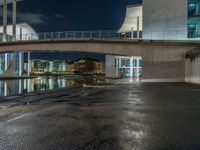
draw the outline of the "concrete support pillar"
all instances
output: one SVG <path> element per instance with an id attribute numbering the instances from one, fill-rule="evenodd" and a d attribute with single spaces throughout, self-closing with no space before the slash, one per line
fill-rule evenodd
<path id="1" fill-rule="evenodd" d="M 140 38 L 140 26 L 139 28 L 140 24 L 140 20 L 139 19 L 141 18 L 137 17 L 137 38 Z"/>
<path id="2" fill-rule="evenodd" d="M 5 61 L 4 66 L 5 64 L 4 68 L 5 66 L 5 73 L 7 71 L 8 67 L 8 53 L 5 53 L 4 55 Z"/>
<path id="3" fill-rule="evenodd" d="M 19 76 L 22 76 L 23 72 L 23 59 L 21 51 L 19 54 Z"/>
<path id="4" fill-rule="evenodd" d="M 119 64 L 119 58 L 115 57 L 115 69 L 116 77 L 119 77 L 119 70 L 118 72 L 119 68 L 118 70 Z"/>
<path id="5" fill-rule="evenodd" d="M 13 51 L 10 55 L 9 69 L 11 70 L 11 75 L 13 75 L 14 77 L 15 73 L 15 54 Z"/>
<path id="6" fill-rule="evenodd" d="M 136 71 L 137 71 L 136 75 L 137 73 L 136 77 L 138 81 L 140 77 L 138 76 L 140 76 L 139 69 L 140 68 L 139 65 L 139 60 L 141 59 L 137 58 L 137 68 Z"/>
<path id="7" fill-rule="evenodd" d="M 134 37 L 134 29 L 135 28 L 131 27 L 131 39 L 135 38 Z"/>
<path id="8" fill-rule="evenodd" d="M 21 27 L 20 30 L 20 41 L 21 41 L 23 37 L 22 36 L 23 32 Z"/>
<path id="9" fill-rule="evenodd" d="M 16 0 L 13 0 L 13 13 L 12 17 L 13 27 L 13 36 L 12 40 L 15 41 L 16 39 L 16 15 L 17 11 L 16 13 L 17 8 L 17 4 Z"/>
<path id="10" fill-rule="evenodd" d="M 7 82 L 5 80 L 4 83 L 4 96 L 7 96 L 8 94 L 7 86 Z"/>
<path id="11" fill-rule="evenodd" d="M 27 63 L 28 71 L 27 70 L 28 74 L 26 75 L 30 76 L 31 68 L 31 63 L 30 56 L 30 52 L 28 52 L 28 59 Z"/>
<path id="12" fill-rule="evenodd" d="M 18 89 L 19 89 L 18 94 L 22 94 L 22 80 L 19 80 L 19 84 Z"/>
<path id="13" fill-rule="evenodd" d="M 133 57 L 130 57 L 130 79 L 133 79 Z"/>
<path id="14" fill-rule="evenodd" d="M 3 0 L 3 42 L 6 42 L 7 40 L 7 0 Z"/>

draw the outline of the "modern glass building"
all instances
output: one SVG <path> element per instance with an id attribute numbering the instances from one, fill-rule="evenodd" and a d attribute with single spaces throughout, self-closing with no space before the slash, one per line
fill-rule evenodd
<path id="1" fill-rule="evenodd" d="M 0 56 L 0 75 L 18 76 L 20 76 L 24 74 L 24 52 L 14 52 L 10 53 L 1 53 Z M 36 33 L 33 29 L 32 27 L 25 23 L 21 23 L 16 25 L 16 40 L 23 40 L 34 39 L 38 39 L 38 37 Z M 12 31 L 12 25 L 8 25 L 7 28 L 7 32 L 8 38 L 12 39 L 13 34 Z M 0 33 L 3 33 L 3 28 L 4 27 L 0 26 Z M 0 38 L 0 42 L 3 42 L 3 38 Z M 1 35 L 0 37 L 2 37 Z"/>
<path id="2" fill-rule="evenodd" d="M 200 36 L 200 0 L 188 0 L 188 38 L 199 38 Z"/>
<path id="3" fill-rule="evenodd" d="M 106 76 L 112 78 L 128 78 L 136 80 L 142 79 L 142 57 L 138 56 L 134 56 L 130 57 L 126 56 L 120 56 L 106 55 L 106 67 L 105 65 Z"/>
<path id="4" fill-rule="evenodd" d="M 140 57 L 131 57 L 117 56 L 115 59 L 116 76 L 122 78 L 132 78 L 137 80 L 138 79 L 142 78 L 142 58 Z"/>
<path id="5" fill-rule="evenodd" d="M 24 58 L 24 53 L 19 53 L 19 52 L 17 53 L 6 53 L 0 54 L 0 75 L 3 75 L 6 71 L 7 70 L 10 68 L 14 69 L 13 70 L 13 75 L 15 76 L 19 76 L 23 74 L 24 68 L 23 70 L 24 66 L 23 68 Z M 11 58 L 13 57 L 13 63 L 11 59 Z"/>
<path id="6" fill-rule="evenodd" d="M 167 40 L 184 40 L 192 38 L 200 38 L 200 0 L 143 0 L 143 3 L 140 5 L 133 5 L 127 6 L 126 11 L 126 16 L 122 25 L 118 32 L 122 33 L 133 32 L 133 38 L 139 37 L 144 39 Z M 139 36 L 134 35 L 139 30 Z"/>

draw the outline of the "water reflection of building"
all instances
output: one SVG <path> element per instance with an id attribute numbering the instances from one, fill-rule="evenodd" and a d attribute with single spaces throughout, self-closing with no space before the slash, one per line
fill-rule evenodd
<path id="1" fill-rule="evenodd" d="M 65 79 L 66 78 L 48 77 L 38 77 L 40 78 L 28 79 L 11 80 L 3 81 L 1 79 L 0 84 L 0 96 L 16 95 L 21 94 L 33 92 L 37 92 L 41 91 L 50 90 L 61 88 L 70 87 L 76 85 L 78 81 Z"/>
<path id="2" fill-rule="evenodd" d="M 82 73 L 87 74 L 104 74 L 105 72 L 105 63 L 100 61 L 96 59 L 88 58 L 84 58 L 86 59 L 80 59 L 73 61 L 69 63 L 68 62 L 67 71 L 70 72 Z"/>

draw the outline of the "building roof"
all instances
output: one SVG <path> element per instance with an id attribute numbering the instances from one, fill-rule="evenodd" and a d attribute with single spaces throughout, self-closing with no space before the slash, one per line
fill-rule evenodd
<path id="1" fill-rule="evenodd" d="M 68 64 L 72 64 L 76 62 L 78 62 L 82 60 L 87 61 L 91 61 L 100 62 L 102 62 L 97 59 L 91 58 L 79 58 L 81 59 L 72 60 L 74 61 L 69 61 Z"/>
<path id="2" fill-rule="evenodd" d="M 19 23 L 21 24 L 17 24 L 16 27 L 16 38 L 19 39 L 20 39 L 20 31 L 22 28 L 22 36 L 23 34 L 22 38 L 25 40 L 27 38 L 36 39 L 34 40 L 38 39 L 38 36 L 36 32 L 29 24 L 25 23 Z M 7 25 L 7 34 L 11 36 L 13 35 L 13 25 Z M 0 33 L 3 33 L 3 26 L 0 26 Z"/>
<path id="3" fill-rule="evenodd" d="M 97 59 L 91 58 L 83 58 L 75 60 L 75 62 L 83 60 L 88 61 L 92 61 L 101 62 Z"/>
<path id="4" fill-rule="evenodd" d="M 17 31 L 16 35 L 17 33 L 18 35 L 20 31 L 19 31 L 21 27 L 23 33 L 21 34 L 30 34 L 31 33 L 36 34 L 36 32 L 29 24 L 25 23 L 20 23 L 16 25 Z M 12 30 L 13 25 L 7 25 L 7 32 L 9 35 L 13 35 Z M 0 32 L 3 33 L 3 26 L 0 26 Z"/>
<path id="5" fill-rule="evenodd" d="M 143 6 L 140 4 L 141 5 L 137 4 L 139 5 L 131 5 L 127 6 L 126 11 L 126 16 L 124 21 L 121 27 L 118 32 L 120 33 L 124 32 L 128 32 L 132 31 L 132 29 L 135 31 L 137 31 L 137 19 L 139 16 L 139 30 L 142 31 L 142 21 L 143 15 L 141 14 L 143 14 L 142 10 Z"/>
<path id="6" fill-rule="evenodd" d="M 9 4 L 13 3 L 13 0 L 7 0 L 7 4 Z M 4 5 L 3 4 L 3 0 L 0 0 L 0 6 Z M 22 1 L 24 0 L 16 0 L 17 2 Z"/>

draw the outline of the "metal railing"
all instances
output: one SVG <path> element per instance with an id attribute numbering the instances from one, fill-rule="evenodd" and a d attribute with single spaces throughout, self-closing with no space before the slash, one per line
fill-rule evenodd
<path id="1" fill-rule="evenodd" d="M 34 34 L 30 33 L 30 34 L 17 35 L 16 39 L 19 40 L 53 40 L 72 39 L 70 40 L 77 39 L 75 40 L 82 39 L 129 39 L 132 37 L 137 38 L 135 37 L 134 37 L 133 33 L 129 32 L 123 34 L 119 33 L 116 31 L 66 31 L 62 32 L 45 32 Z M 8 39 L 8 41 L 12 40 L 13 39 Z"/>
<path id="2" fill-rule="evenodd" d="M 117 31 L 109 30 L 104 30 L 99 31 L 74 31 L 54 32 L 47 32 L 37 33 L 33 33 L 18 35 L 16 37 L 16 41 L 22 41 L 41 40 L 39 41 L 46 40 L 64 40 L 66 39 L 73 40 L 102 39 L 125 39 L 137 39 L 156 40 L 185 40 L 195 38 L 200 38 L 200 30 L 199 32 L 195 31 L 177 30 L 152 30 L 149 32 L 139 32 L 135 31 L 131 32 L 129 31 L 121 33 Z M 12 36 L 8 36 L 6 41 L 13 41 L 13 40 Z M 0 42 L 3 42 L 3 36 L 0 36 Z"/>
<path id="3" fill-rule="evenodd" d="M 118 31 L 110 30 L 104 30 L 99 31 L 97 30 L 95 31 L 72 31 L 54 32 L 49 32 L 33 33 L 18 35 L 16 35 L 16 41 L 21 41 L 40 40 L 64 40 L 66 39 L 73 40 L 96 39 L 129 39 L 138 38 L 137 35 L 138 35 L 136 31 L 132 32 L 126 31 L 128 32 L 120 33 Z M 8 36 L 6 41 L 13 41 L 13 40 L 12 36 Z M 0 42 L 3 41 L 3 36 L 0 36 Z M 142 36 L 138 37 L 141 38 L 141 37 Z"/>

